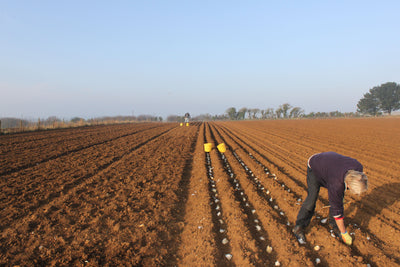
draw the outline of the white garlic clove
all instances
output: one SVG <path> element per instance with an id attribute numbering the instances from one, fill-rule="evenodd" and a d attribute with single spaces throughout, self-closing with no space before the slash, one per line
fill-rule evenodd
<path id="1" fill-rule="evenodd" d="M 225 254 L 225 257 L 229 260 L 233 259 L 232 258 L 232 255 L 230 254 Z"/>

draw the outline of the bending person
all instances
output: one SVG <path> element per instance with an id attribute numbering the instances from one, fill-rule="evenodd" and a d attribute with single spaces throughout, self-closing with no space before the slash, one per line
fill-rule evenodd
<path id="1" fill-rule="evenodd" d="M 324 152 L 310 156 L 308 161 L 307 172 L 307 196 L 297 216 L 296 225 L 293 230 L 295 235 L 301 244 L 304 244 L 306 241 L 304 233 L 304 229 L 309 225 L 314 212 L 319 192 L 321 187 L 327 188 L 330 207 L 330 218 L 329 223 L 337 235 L 340 232 L 343 242 L 348 245 L 352 245 L 352 237 L 347 233 L 344 221 L 344 215 L 343 200 L 345 192 L 349 191 L 354 194 L 360 194 L 366 191 L 368 186 L 368 181 L 367 177 L 363 172 L 363 166 L 355 159 L 341 155 L 335 152 Z"/>

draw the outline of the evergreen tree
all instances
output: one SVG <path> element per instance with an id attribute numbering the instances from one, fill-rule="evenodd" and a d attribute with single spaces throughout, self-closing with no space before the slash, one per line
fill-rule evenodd
<path id="1" fill-rule="evenodd" d="M 378 115 L 379 111 L 379 100 L 370 92 L 363 95 L 365 96 L 361 99 L 359 101 L 357 105 L 357 111 L 364 114 L 369 114 L 374 116 Z"/>
<path id="2" fill-rule="evenodd" d="M 369 114 L 376 116 L 380 111 L 385 112 L 391 115 L 391 112 L 400 109 L 400 85 L 393 82 L 389 82 L 370 89 L 368 93 L 364 94 L 363 98 L 359 100 L 358 105 L 357 103 L 358 112 L 362 113 Z"/>

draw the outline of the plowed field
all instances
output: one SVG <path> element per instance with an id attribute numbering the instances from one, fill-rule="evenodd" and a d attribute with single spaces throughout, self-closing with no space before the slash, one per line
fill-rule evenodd
<path id="1" fill-rule="evenodd" d="M 80 266 L 276 266 L 362 266 L 400 266 L 400 118 L 371 119 L 293 120 L 192 123 L 188 126 L 168 123 L 149 123 L 100 126 L 16 134 L 0 137 L 0 265 L 11 266 L 15 265 Z M 362 163 L 369 178 L 369 190 L 363 197 L 345 196 L 345 223 L 354 241 L 352 246 L 347 246 L 331 233 L 327 223 L 323 223 L 329 212 L 327 191 L 322 189 L 317 203 L 316 214 L 306 232 L 307 245 L 299 245 L 291 232 L 301 205 L 306 196 L 306 166 L 309 155 L 324 151 L 334 151 L 357 159 Z M 215 147 L 223 142 L 228 150 L 221 154 Z M 212 143 L 214 147 L 211 152 L 204 152 L 204 143 Z"/>

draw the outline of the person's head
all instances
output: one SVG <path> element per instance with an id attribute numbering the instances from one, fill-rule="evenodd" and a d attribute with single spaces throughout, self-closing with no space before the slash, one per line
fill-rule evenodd
<path id="1" fill-rule="evenodd" d="M 354 170 L 350 170 L 346 173 L 345 177 L 345 181 L 347 188 L 352 194 L 355 194 L 359 195 L 367 191 L 368 187 L 368 179 L 366 175 L 362 172 L 356 171 Z"/>

